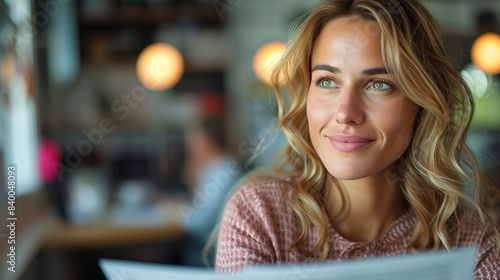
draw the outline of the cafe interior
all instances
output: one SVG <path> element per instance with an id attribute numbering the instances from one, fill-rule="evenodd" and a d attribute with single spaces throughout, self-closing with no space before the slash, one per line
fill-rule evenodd
<path id="1" fill-rule="evenodd" d="M 191 214 L 208 211 L 211 200 L 224 202 L 230 192 L 223 189 L 209 189 L 199 197 L 193 194 L 194 175 L 186 168 L 203 160 L 191 160 L 190 143 L 194 128 L 200 120 L 210 119 L 224 140 L 222 150 L 239 164 L 228 166 L 211 178 L 218 181 L 240 180 L 253 169 L 272 165 L 286 139 L 275 127 L 277 110 L 274 88 L 270 84 L 269 68 L 283 53 L 293 25 L 315 4 L 318 0 L 0 0 L 0 181 L 0 261 L 0 279 L 105 279 L 98 263 L 100 259 L 115 259 L 213 269 L 214 250 L 207 252 L 205 264 L 200 257 L 202 244 L 192 249 L 200 229 L 189 230 Z M 500 188 L 500 80 L 500 1 L 480 0 L 422 0 L 439 24 L 449 58 L 471 86 L 477 106 L 468 141 L 493 183 Z M 218 205 L 200 236 L 206 242 L 219 217 L 222 202 Z M 15 240 L 15 273 L 10 268 L 11 239 Z M 15 221 L 15 228 L 4 227 L 5 221 Z"/>

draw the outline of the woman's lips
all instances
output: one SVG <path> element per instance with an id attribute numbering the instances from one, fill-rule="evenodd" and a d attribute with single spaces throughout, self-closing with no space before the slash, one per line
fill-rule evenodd
<path id="1" fill-rule="evenodd" d="M 374 140 L 369 139 L 367 138 L 355 136 L 342 136 L 338 135 L 334 136 L 328 137 L 334 146 L 336 148 L 341 151 L 346 152 L 352 152 L 360 149 L 373 142 Z"/>

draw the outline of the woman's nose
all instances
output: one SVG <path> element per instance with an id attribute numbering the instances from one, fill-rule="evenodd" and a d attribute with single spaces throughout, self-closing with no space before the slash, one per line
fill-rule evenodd
<path id="1" fill-rule="evenodd" d="M 354 87 L 350 86 L 349 87 L 345 87 L 338 99 L 339 102 L 337 106 L 336 118 L 338 123 L 346 125 L 358 125 L 364 122 L 364 113 L 362 109 L 362 101 L 360 97 L 359 90 Z"/>

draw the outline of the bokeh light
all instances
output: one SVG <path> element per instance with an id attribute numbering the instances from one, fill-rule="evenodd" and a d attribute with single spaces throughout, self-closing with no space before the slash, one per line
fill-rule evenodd
<path id="1" fill-rule="evenodd" d="M 284 52 L 286 48 L 286 44 L 282 42 L 271 42 L 261 47 L 256 53 L 254 57 L 253 64 L 254 71 L 259 79 L 267 84 L 271 84 L 271 71 L 275 63 L 280 59 Z"/>
<path id="2" fill-rule="evenodd" d="M 462 71 L 461 74 L 464 79 L 469 86 L 476 99 L 480 99 L 484 96 L 487 91 L 490 81 L 489 77 L 481 70 L 472 64 L 468 64 Z"/>
<path id="3" fill-rule="evenodd" d="M 13 55 L 9 53 L 8 53 L 6 54 L 5 54 L 1 61 L 1 70 L 0 68 L 1 80 L 2 84 L 7 87 L 10 87 L 14 78 L 16 71 L 16 63 L 15 59 Z"/>
<path id="4" fill-rule="evenodd" d="M 139 79 L 146 88 L 153 90 L 165 90 L 172 87 L 178 83 L 182 76 L 184 71 L 184 62 L 181 54 L 176 48 L 168 44 L 162 43 L 156 43 L 147 47 L 141 52 L 137 61 L 136 71 Z"/>
<path id="5" fill-rule="evenodd" d="M 485 33 L 477 38 L 473 44 L 471 53 L 473 62 L 477 67 L 483 71 L 488 74 L 495 75 L 500 73 L 500 35 L 493 33 Z"/>

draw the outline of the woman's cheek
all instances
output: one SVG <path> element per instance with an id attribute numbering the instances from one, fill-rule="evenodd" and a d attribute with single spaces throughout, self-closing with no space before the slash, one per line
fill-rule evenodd
<path id="1" fill-rule="evenodd" d="M 307 101 L 307 114 L 309 122 L 309 125 L 314 127 L 323 126 L 327 124 L 331 120 L 334 113 L 335 107 L 332 101 L 327 98 L 318 97 L 318 94 L 314 92 L 310 92 Z"/>

